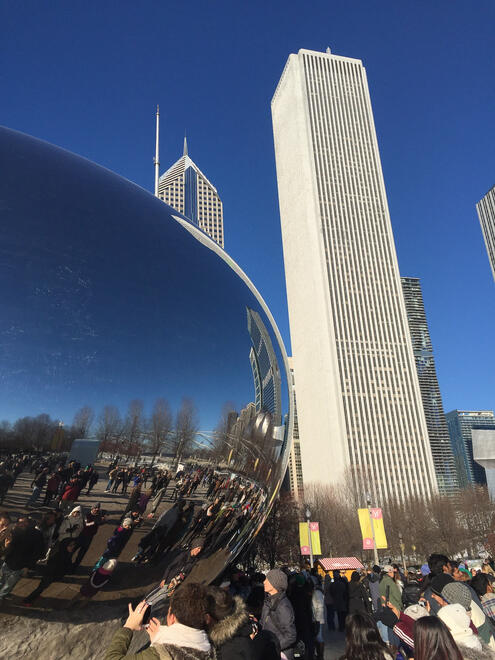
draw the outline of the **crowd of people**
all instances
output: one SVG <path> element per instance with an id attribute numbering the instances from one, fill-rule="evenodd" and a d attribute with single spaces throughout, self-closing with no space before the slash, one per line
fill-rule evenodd
<path id="1" fill-rule="evenodd" d="M 70 606 L 76 607 L 90 599 L 111 581 L 120 557 L 134 531 L 145 519 L 153 522 L 151 529 L 141 536 L 132 560 L 137 563 L 163 566 L 162 578 L 140 604 L 131 608 L 125 626 L 116 635 L 104 658 L 112 660 L 126 656 L 134 630 L 145 626 L 150 642 L 136 655 L 136 659 L 173 658 L 268 660 L 278 658 L 286 660 L 324 658 L 324 628 L 345 632 L 345 652 L 340 660 L 463 660 L 495 658 L 495 565 L 487 558 L 478 572 L 441 554 L 432 554 L 421 569 L 404 571 L 395 563 L 344 576 L 337 571 L 323 576 L 315 569 L 299 571 L 272 569 L 265 574 L 232 570 L 227 580 L 215 586 L 200 584 L 194 569 L 198 561 L 213 555 L 221 548 L 241 542 L 246 517 L 257 513 L 265 495 L 251 484 L 206 466 L 190 465 L 177 471 L 111 464 L 108 468 L 105 492 L 127 496 L 117 524 Z M 26 571 L 40 580 L 21 603 L 30 608 L 51 584 L 76 573 L 108 515 L 98 501 L 87 507 L 78 503 L 81 492 L 89 496 L 100 478 L 94 465 L 81 466 L 77 461 L 66 462 L 59 455 L 37 456 L 10 455 L 0 461 L 0 502 L 6 500 L 22 472 L 30 474 L 31 494 L 25 502 L 25 512 L 14 521 L 6 511 L 0 511 L 0 603 L 7 598 Z"/>

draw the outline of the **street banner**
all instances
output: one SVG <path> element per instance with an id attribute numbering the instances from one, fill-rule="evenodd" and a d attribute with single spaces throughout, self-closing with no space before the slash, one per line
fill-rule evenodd
<path id="1" fill-rule="evenodd" d="M 370 516 L 373 521 L 373 525 L 377 549 L 385 549 L 388 547 L 384 528 L 383 516 L 381 508 L 373 508 L 369 510 L 366 508 L 358 509 L 358 513 L 363 541 L 363 549 L 367 550 L 374 549 L 373 538 Z"/>
<path id="2" fill-rule="evenodd" d="M 300 543 L 301 555 L 310 555 L 310 549 L 308 529 L 308 522 L 300 522 L 299 527 Z M 310 522 L 309 526 L 311 533 L 311 543 L 313 555 L 321 555 L 321 548 L 319 530 L 319 522 Z"/>

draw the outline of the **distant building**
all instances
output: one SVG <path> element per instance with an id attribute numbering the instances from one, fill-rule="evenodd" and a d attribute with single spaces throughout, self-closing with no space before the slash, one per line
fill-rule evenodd
<path id="1" fill-rule="evenodd" d="M 493 275 L 495 280 L 495 185 L 476 205 L 479 218 Z"/>
<path id="2" fill-rule="evenodd" d="M 305 485 L 311 482 L 338 484 L 349 475 L 362 499 L 368 490 L 377 504 L 393 496 L 402 502 L 411 496 L 427 499 L 438 489 L 409 332 L 365 68 L 359 59 L 302 49 L 289 56 L 271 103 L 291 342 L 296 377 L 298 414 Z"/>
<path id="3" fill-rule="evenodd" d="M 160 176 L 158 186 L 158 197 L 189 219 L 198 226 L 222 247 L 224 247 L 223 216 L 223 205 L 216 189 L 201 171 L 188 155 L 187 142 L 185 138 L 183 156 L 172 165 L 165 173 Z"/>
<path id="4" fill-rule="evenodd" d="M 249 355 L 253 376 L 255 391 L 255 400 L 256 412 L 266 411 L 271 413 L 273 426 L 281 426 L 281 378 L 277 360 L 269 334 L 263 322 L 259 313 L 247 307 L 247 324 L 252 344 Z"/>
<path id="5" fill-rule="evenodd" d="M 495 424 L 495 419 L 493 411 L 476 411 L 454 410 L 446 414 L 451 443 L 457 470 L 459 487 L 463 488 L 470 485 L 477 484 L 486 484 L 486 478 L 485 469 L 473 459 L 473 448 L 472 433 L 473 429 L 493 428 Z"/>
<path id="6" fill-rule="evenodd" d="M 439 386 L 436 371 L 433 349 L 428 327 L 419 278 L 402 277 L 401 280 L 409 327 L 422 399 L 439 492 L 450 495 L 455 493 L 458 489 L 457 476 L 453 454 Z"/>
<path id="7" fill-rule="evenodd" d="M 303 476 L 299 431 L 294 374 L 292 357 L 288 358 L 293 387 L 294 403 L 293 445 L 290 453 L 288 467 L 289 487 L 291 494 L 296 501 L 303 501 L 304 497 Z"/>

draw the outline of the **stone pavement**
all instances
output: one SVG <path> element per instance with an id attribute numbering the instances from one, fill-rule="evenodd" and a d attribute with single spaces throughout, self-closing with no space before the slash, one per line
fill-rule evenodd
<path id="1" fill-rule="evenodd" d="M 325 643 L 325 660 L 338 660 L 344 652 L 345 646 L 345 642 L 344 633 L 340 633 L 336 631 L 329 631 L 325 625 L 325 631 L 324 635 Z"/>

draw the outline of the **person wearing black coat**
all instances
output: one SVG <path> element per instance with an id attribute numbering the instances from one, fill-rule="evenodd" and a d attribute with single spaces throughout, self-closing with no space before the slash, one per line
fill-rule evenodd
<path id="1" fill-rule="evenodd" d="M 71 538 L 66 538 L 61 541 L 55 550 L 51 553 L 44 570 L 44 574 L 39 584 L 23 601 L 23 605 L 30 607 L 32 603 L 52 582 L 59 580 L 72 570 L 72 554 L 76 548 L 76 540 Z"/>
<path id="2" fill-rule="evenodd" d="M 4 561 L 0 569 L 0 602 L 10 593 L 21 577 L 23 569 L 33 567 L 37 560 L 41 558 L 45 551 L 45 545 L 42 532 L 34 526 L 34 521 L 26 517 L 20 517 L 13 528 L 8 542 L 6 542 L 6 548 L 4 556 Z"/>
<path id="3" fill-rule="evenodd" d="M 257 660 L 256 649 L 251 638 L 252 628 L 246 607 L 242 599 L 238 596 L 232 597 L 230 593 L 218 587 L 207 587 L 207 613 L 208 635 L 215 649 L 217 660 Z"/>
<path id="4" fill-rule="evenodd" d="M 273 633 L 278 641 L 280 649 L 285 655 L 288 660 L 293 660 L 294 656 L 294 648 L 297 639 L 297 635 L 294 617 L 294 610 L 286 594 L 288 583 L 287 576 L 280 569 L 271 569 L 267 574 L 264 584 L 265 594 L 265 601 L 263 607 L 261 619 L 261 624 L 264 630 Z"/>
<path id="5" fill-rule="evenodd" d="M 349 614 L 361 613 L 365 614 L 370 612 L 371 603 L 365 588 L 360 579 L 360 574 L 354 571 L 351 576 L 351 580 L 349 584 L 348 591 L 349 598 L 348 605 L 348 610 Z"/>

